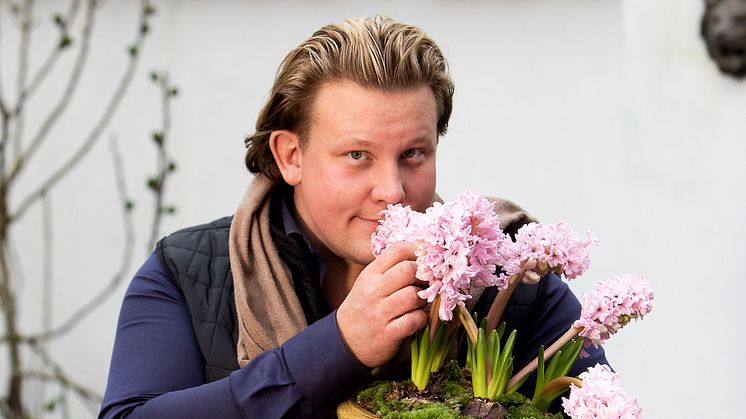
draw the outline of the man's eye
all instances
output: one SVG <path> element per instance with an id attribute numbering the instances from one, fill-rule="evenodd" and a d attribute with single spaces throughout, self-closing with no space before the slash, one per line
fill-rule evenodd
<path id="1" fill-rule="evenodd" d="M 422 150 L 420 149 L 410 149 L 401 154 L 403 155 L 402 156 L 406 158 L 411 158 L 420 156 L 424 154 Z"/>
<path id="2" fill-rule="evenodd" d="M 348 156 L 354 160 L 359 160 L 363 158 L 364 156 L 364 152 L 360 151 L 352 151 L 348 153 Z"/>

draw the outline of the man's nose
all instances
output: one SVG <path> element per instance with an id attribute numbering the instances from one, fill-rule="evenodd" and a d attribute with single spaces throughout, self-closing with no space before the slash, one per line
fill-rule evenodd
<path id="1" fill-rule="evenodd" d="M 404 199 L 405 194 L 402 181 L 398 167 L 386 167 L 376 173 L 372 180 L 373 185 L 372 190 L 372 199 L 376 202 L 383 202 L 387 204 L 394 204 L 402 202 Z"/>

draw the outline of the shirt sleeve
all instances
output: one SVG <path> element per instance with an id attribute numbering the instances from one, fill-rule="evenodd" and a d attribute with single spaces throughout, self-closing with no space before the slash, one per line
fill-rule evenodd
<path id="1" fill-rule="evenodd" d="M 204 359 L 199 350 L 183 295 L 161 264 L 154 253 L 136 274 L 125 295 L 119 318 L 107 386 L 99 418 L 168 418 L 327 417 L 341 400 L 357 388 L 370 381 L 371 376 L 348 351 L 338 331 L 335 312 L 321 319 L 279 347 L 256 358 L 243 368 L 233 372 L 226 378 L 209 383 L 205 380 Z"/>

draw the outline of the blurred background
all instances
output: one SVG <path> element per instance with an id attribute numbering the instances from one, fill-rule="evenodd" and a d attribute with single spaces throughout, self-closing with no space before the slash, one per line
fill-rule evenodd
<path id="1" fill-rule="evenodd" d="M 720 74 L 698 32 L 705 2 L 672 0 L 303 1 L 154 0 L 144 19 L 142 2 L 103 0 L 87 21 L 87 1 L 35 1 L 29 12 L 24 1 L 0 0 L 0 77 L 8 127 L 3 173 L 13 173 L 15 158 L 33 148 L 14 177 L 0 188 L 12 219 L 5 218 L 8 275 L 14 292 L 17 333 L 29 338 L 20 345 L 24 369 L 40 372 L 24 383 L 24 398 L 35 417 L 94 417 L 97 397 L 104 391 L 119 307 L 130 277 L 151 251 L 150 238 L 233 213 L 251 177 L 243 166 L 243 137 L 250 133 L 282 57 L 322 25 L 349 17 L 380 14 L 420 26 L 439 43 L 448 58 L 456 89 L 453 117 L 439 148 L 438 192 L 448 201 L 467 188 L 515 200 L 544 222 L 566 221 L 578 231 L 590 228 L 602 243 L 592 250 L 591 270 L 570 285 L 578 294 L 618 272 L 645 273 L 656 291 L 655 309 L 644 321 L 631 324 L 607 343 L 607 354 L 628 392 L 637 396 L 647 418 L 727 418 L 739 416 L 740 379 L 746 371 L 738 356 L 746 345 L 742 327 L 746 222 L 746 81 Z M 7 397 L 11 355 L 6 317 L 0 329 L 0 396 Z M 17 100 L 28 84 L 21 113 L 11 115 Z M 89 42 L 81 31 L 89 21 Z M 76 71 L 82 45 L 85 59 Z M 49 72 L 43 70 L 56 50 Z M 46 75 L 34 86 L 35 74 Z"/>

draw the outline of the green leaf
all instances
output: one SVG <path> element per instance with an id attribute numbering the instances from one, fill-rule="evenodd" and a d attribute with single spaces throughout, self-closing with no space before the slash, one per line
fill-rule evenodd
<path id="1" fill-rule="evenodd" d="M 419 349 L 418 338 L 416 334 L 412 341 L 411 346 L 411 375 L 412 381 L 414 381 L 418 363 Z"/>
<path id="2" fill-rule="evenodd" d="M 539 401 L 545 383 L 544 378 L 544 347 L 542 344 L 539 348 L 538 357 L 537 375 L 534 393 L 532 400 L 533 405 Z"/>
<path id="3" fill-rule="evenodd" d="M 442 350 L 442 346 L 444 342 L 444 323 L 439 321 L 438 327 L 432 342 L 431 342 L 426 365 L 428 372 L 432 372 L 433 362 L 439 357 Z"/>
<path id="4" fill-rule="evenodd" d="M 486 397 L 486 365 L 485 338 L 484 329 L 480 328 L 478 332 L 476 352 L 475 363 L 474 361 L 475 367 L 472 373 L 473 377 L 474 390 L 475 396 L 482 397 Z"/>
<path id="5" fill-rule="evenodd" d="M 72 40 L 69 35 L 66 32 L 60 39 L 59 43 L 58 44 L 58 49 L 62 50 L 68 47 L 72 44 Z"/>
<path id="6" fill-rule="evenodd" d="M 506 391 L 506 394 L 512 394 L 516 393 L 519 388 L 526 382 L 531 375 L 532 374 L 528 374 L 522 377 L 522 378 Z"/>
<path id="7" fill-rule="evenodd" d="M 146 16 L 150 16 L 155 14 L 156 12 L 156 8 L 151 4 L 153 3 L 148 2 L 145 6 L 143 12 L 145 15 Z"/>
<path id="8" fill-rule="evenodd" d="M 502 341 L 505 331 L 506 327 L 506 323 L 504 322 L 498 326 L 496 330 L 497 330 L 498 335 Z"/>
<path id="9" fill-rule="evenodd" d="M 65 26 L 65 20 L 63 16 L 59 13 L 55 13 L 53 16 L 53 21 L 55 25 L 61 28 L 64 28 Z"/>
<path id="10" fill-rule="evenodd" d="M 473 362 L 475 358 L 475 348 L 473 344 L 470 339 L 466 338 L 467 344 L 467 354 L 466 361 L 465 365 L 472 370 L 474 369 Z"/>
<path id="11" fill-rule="evenodd" d="M 555 378 L 555 371 L 562 358 L 562 351 L 560 350 L 553 356 L 545 373 L 545 383 L 550 381 Z"/>
<path id="12" fill-rule="evenodd" d="M 154 177 L 151 177 L 147 179 L 147 187 L 154 191 L 158 191 L 160 186 L 159 187 L 159 182 L 158 178 Z"/>
<path id="13" fill-rule="evenodd" d="M 572 367 L 577 359 L 579 354 L 582 349 L 583 343 L 583 337 L 577 337 L 566 344 L 562 351 L 563 352 L 561 362 L 555 375 L 557 377 L 566 375 Z"/>
<path id="14" fill-rule="evenodd" d="M 512 358 L 512 353 L 513 347 L 516 337 L 517 331 L 513 330 L 507 340 L 503 348 L 501 356 L 501 362 L 500 360 L 502 366 L 506 365 L 508 358 Z"/>
<path id="15" fill-rule="evenodd" d="M 429 367 L 427 364 L 428 353 L 430 348 L 430 328 L 428 324 L 424 330 L 421 339 L 420 346 L 420 350 L 418 364 L 418 374 L 422 375 L 422 372 L 427 368 L 429 372 Z"/>
<path id="16" fill-rule="evenodd" d="M 487 352 L 490 356 L 490 359 L 498 360 L 500 355 L 500 343 L 499 338 L 496 331 L 494 330 L 490 332 L 490 334 L 487 343 Z M 493 364 L 497 365 L 497 361 Z"/>

